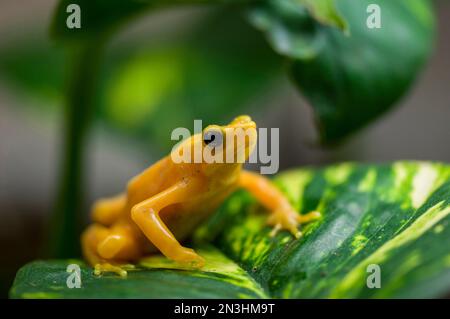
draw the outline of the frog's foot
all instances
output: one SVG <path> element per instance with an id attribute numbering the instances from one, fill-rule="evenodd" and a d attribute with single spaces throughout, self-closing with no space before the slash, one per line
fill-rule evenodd
<path id="1" fill-rule="evenodd" d="M 314 211 L 304 215 L 300 215 L 292 210 L 277 210 L 270 215 L 268 219 L 268 224 L 274 226 L 270 234 L 271 237 L 275 236 L 280 230 L 287 230 L 296 238 L 300 238 L 302 235 L 301 231 L 298 229 L 299 225 L 305 223 L 319 219 L 321 216 L 320 212 Z"/>
<path id="2" fill-rule="evenodd" d="M 134 269 L 134 265 L 126 264 L 120 265 L 116 265 L 109 263 L 105 262 L 103 263 L 99 263 L 95 265 L 94 270 L 94 275 L 99 276 L 104 273 L 108 272 L 112 272 L 117 274 L 118 275 L 123 278 L 127 278 L 127 270 Z"/>
<path id="3" fill-rule="evenodd" d="M 182 247 L 177 253 L 170 257 L 173 259 L 177 262 L 179 263 L 195 269 L 203 267 L 205 263 L 205 259 L 196 253 L 193 249 Z"/>
<path id="4" fill-rule="evenodd" d="M 312 211 L 308 213 L 301 215 L 302 214 L 297 214 L 296 217 L 299 223 L 302 224 L 314 221 L 319 219 L 323 216 L 322 215 L 319 211 Z"/>

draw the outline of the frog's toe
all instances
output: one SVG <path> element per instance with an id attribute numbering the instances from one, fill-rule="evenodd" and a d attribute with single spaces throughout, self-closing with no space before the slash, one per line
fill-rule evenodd
<path id="1" fill-rule="evenodd" d="M 103 274 L 103 273 L 110 272 L 115 273 L 121 277 L 124 278 L 128 277 L 127 276 L 127 272 L 124 268 L 123 266 L 113 265 L 109 263 L 100 263 L 95 265 L 94 270 L 94 275 L 99 276 Z"/>
<path id="2" fill-rule="evenodd" d="M 272 237 L 276 236 L 280 230 L 287 230 L 297 239 L 301 237 L 302 236 L 302 232 L 298 229 L 298 225 L 294 223 L 292 224 L 283 224 L 279 223 L 275 225 L 274 225 L 269 235 Z"/>
<path id="3" fill-rule="evenodd" d="M 323 216 L 322 215 L 319 211 L 312 211 L 308 213 L 301 215 L 297 215 L 297 221 L 301 224 L 302 224 L 314 221 L 319 219 Z"/>

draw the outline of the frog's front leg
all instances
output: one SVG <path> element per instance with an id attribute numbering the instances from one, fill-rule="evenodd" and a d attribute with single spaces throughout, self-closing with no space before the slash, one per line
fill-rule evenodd
<path id="1" fill-rule="evenodd" d="M 133 220 L 149 240 L 167 257 L 181 263 L 186 263 L 193 267 L 202 267 L 205 260 L 191 249 L 182 246 L 177 240 L 172 233 L 160 218 L 159 214 L 162 209 L 170 205 L 183 202 L 196 195 L 200 189 L 200 183 L 195 180 L 190 180 L 177 183 L 164 191 L 134 206 L 131 211 L 131 215 Z"/>
<path id="2" fill-rule="evenodd" d="M 310 221 L 316 220 L 322 216 L 317 210 L 304 215 L 299 215 L 292 206 L 284 195 L 266 178 L 261 175 L 243 170 L 240 177 L 240 185 L 254 195 L 263 206 L 272 211 L 267 223 L 275 227 L 270 235 L 274 236 L 280 229 L 285 229 L 289 231 L 297 238 L 301 237 L 301 233 L 298 229 L 299 224 L 306 223 Z"/>

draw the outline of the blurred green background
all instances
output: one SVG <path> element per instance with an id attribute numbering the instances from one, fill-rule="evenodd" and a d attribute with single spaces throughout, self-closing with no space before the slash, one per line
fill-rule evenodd
<path id="1" fill-rule="evenodd" d="M 118 33 L 108 45 L 99 73 L 99 86 L 94 97 L 96 106 L 93 127 L 87 147 L 86 187 L 87 201 L 81 213 L 86 218 L 91 203 L 97 198 L 120 192 L 128 179 L 168 152 L 173 144 L 169 138 L 172 129 L 181 126 L 192 128 L 193 120 L 200 118 L 206 123 L 225 123 L 238 114 L 249 113 L 261 127 L 280 127 L 280 169 L 303 165 L 319 165 L 339 161 L 364 161 L 376 162 L 403 159 L 420 159 L 450 162 L 449 132 L 450 106 L 450 2 L 443 0 L 435 2 L 438 32 L 435 51 L 430 62 L 410 92 L 393 111 L 336 147 L 325 149 L 317 145 L 318 135 L 309 105 L 299 94 L 287 77 L 285 61 L 272 50 L 262 34 L 249 26 L 241 15 L 205 7 L 169 9 L 143 16 Z M 68 69 L 63 47 L 50 40 L 47 30 L 57 1 L 43 0 L 35 3 L 20 1 L 1 1 L 0 7 L 0 247 L 2 251 L 0 271 L 0 293 L 5 296 L 18 267 L 40 255 L 45 228 L 54 204 L 63 139 L 63 108 Z"/>

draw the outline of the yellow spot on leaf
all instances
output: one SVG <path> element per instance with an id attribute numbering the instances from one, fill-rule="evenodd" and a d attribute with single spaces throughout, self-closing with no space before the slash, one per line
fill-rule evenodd
<path id="1" fill-rule="evenodd" d="M 423 204 L 434 189 L 435 185 L 436 178 L 438 177 L 438 173 L 432 165 L 428 163 L 425 163 L 419 166 L 419 170 L 415 176 L 413 182 L 413 189 L 411 194 L 412 204 L 414 208 L 419 208 Z"/>

